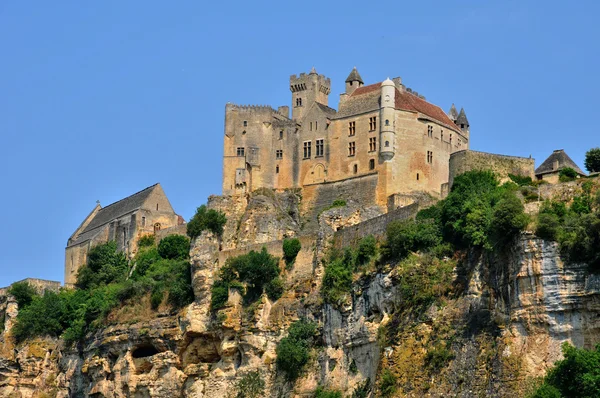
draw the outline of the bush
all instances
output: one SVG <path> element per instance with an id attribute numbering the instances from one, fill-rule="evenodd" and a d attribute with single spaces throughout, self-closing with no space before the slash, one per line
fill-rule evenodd
<path id="1" fill-rule="evenodd" d="M 299 239 L 295 238 L 289 239 L 284 239 L 283 244 L 283 248 L 284 258 L 286 263 L 288 267 L 291 267 L 295 261 L 297 255 L 301 249 L 301 243 Z"/>
<path id="2" fill-rule="evenodd" d="M 80 289 L 88 289 L 97 287 L 111 283 L 123 281 L 127 276 L 129 268 L 127 259 L 122 252 L 118 252 L 116 242 L 110 240 L 110 242 L 96 246 L 89 251 L 87 264 L 80 268 L 77 278 L 76 287 Z"/>
<path id="3" fill-rule="evenodd" d="M 562 346 L 564 359 L 556 362 L 553 368 L 549 370 L 544 380 L 544 382 L 532 396 L 536 398 L 565 397 L 600 397 L 600 346 L 598 345 L 592 350 L 579 349 L 565 342 Z"/>
<path id="4" fill-rule="evenodd" d="M 321 288 L 321 292 L 325 302 L 338 306 L 343 304 L 351 291 L 352 285 L 353 269 L 354 267 L 347 257 L 345 258 L 335 258 L 326 265 Z"/>
<path id="5" fill-rule="evenodd" d="M 303 320 L 299 320 L 291 325 L 289 331 L 288 336 L 282 339 L 278 344 L 276 348 L 277 359 L 276 362 L 278 369 L 284 372 L 288 380 L 295 380 L 308 362 L 310 357 L 310 348 L 316 335 L 316 324 Z"/>
<path id="6" fill-rule="evenodd" d="M 139 278 L 145 275 L 152 264 L 160 260 L 161 259 L 156 246 L 140 249 L 137 254 L 134 262 L 135 264 L 135 269 L 133 273 L 133 277 Z"/>
<path id="7" fill-rule="evenodd" d="M 228 283 L 222 280 L 215 280 L 211 288 L 211 303 L 210 307 L 213 312 L 225 307 L 227 303 L 228 299 L 228 294 L 229 288 Z"/>
<path id="8" fill-rule="evenodd" d="M 559 181 L 561 182 L 565 182 L 572 181 L 577 178 L 578 174 L 577 173 L 573 168 L 567 167 L 560 170 L 559 171 Z"/>
<path id="9" fill-rule="evenodd" d="M 367 398 L 371 389 L 371 382 L 369 378 L 368 378 L 362 383 L 358 384 L 355 390 L 354 390 L 352 394 L 352 398 Z"/>
<path id="10" fill-rule="evenodd" d="M 532 178 L 529 176 L 525 176 L 510 174 L 508 174 L 508 177 L 515 183 L 519 186 L 530 186 L 534 183 L 533 182 Z"/>
<path id="11" fill-rule="evenodd" d="M 536 235 L 543 239 L 552 241 L 556 241 L 560 227 L 560 221 L 559 217 L 555 214 L 551 213 L 539 213 L 536 228 Z"/>
<path id="12" fill-rule="evenodd" d="M 223 228 L 227 220 L 224 213 L 212 209 L 208 209 L 206 205 L 199 206 L 195 214 L 187 225 L 187 235 L 192 239 L 198 237 L 205 230 L 209 230 L 219 237 L 223 235 Z"/>
<path id="13" fill-rule="evenodd" d="M 240 379 L 236 385 L 236 392 L 237 390 L 236 398 L 259 398 L 264 396 L 265 383 L 262 377 L 258 371 L 254 371 L 248 373 Z"/>
<path id="14" fill-rule="evenodd" d="M 494 236 L 496 242 L 508 241 L 514 236 L 518 234 L 521 230 L 525 229 L 529 222 L 529 216 L 524 213 L 524 207 L 520 200 L 513 194 L 505 193 L 493 208 L 492 223 L 490 227 L 490 231 Z"/>
<path id="15" fill-rule="evenodd" d="M 314 396 L 314 398 L 342 398 L 342 392 L 341 392 L 337 390 L 328 390 L 323 387 L 319 386 L 315 391 Z"/>
<path id="16" fill-rule="evenodd" d="M 155 239 L 156 239 L 154 234 L 148 234 L 140 237 L 138 241 L 138 246 L 139 248 L 150 247 L 155 245 Z"/>
<path id="17" fill-rule="evenodd" d="M 15 299 L 17 303 L 20 310 L 30 305 L 34 297 L 38 296 L 36 290 L 27 282 L 20 282 L 12 284 L 8 290 L 8 294 L 12 295 Z"/>
<path id="18" fill-rule="evenodd" d="M 59 337 L 66 325 L 60 321 L 64 319 L 65 308 L 57 293 L 46 291 L 43 296 L 34 296 L 32 300 L 27 307 L 19 311 L 16 322 L 12 330 L 12 334 L 19 343 L 28 338 L 38 336 L 44 336 Z"/>
<path id="19" fill-rule="evenodd" d="M 392 259 L 400 260 L 407 257 L 412 252 L 430 249 L 442 243 L 442 237 L 439 224 L 433 219 L 421 219 L 415 220 L 395 221 L 388 224 L 386 234 L 386 240 L 385 251 L 387 256 Z"/>
<path id="20" fill-rule="evenodd" d="M 388 397 L 392 395 L 396 390 L 396 377 L 389 369 L 385 369 L 382 373 L 381 376 L 379 388 L 381 398 L 382 397 Z"/>
<path id="21" fill-rule="evenodd" d="M 447 365 L 448 362 L 454 358 L 454 354 L 444 345 L 439 344 L 427 350 L 425 358 L 425 362 L 428 367 L 434 371 L 438 371 Z"/>
<path id="22" fill-rule="evenodd" d="M 600 172 L 600 147 L 590 149 L 586 152 L 585 159 L 584 163 L 586 168 L 589 172 Z"/>
<path id="23" fill-rule="evenodd" d="M 282 280 L 278 277 L 276 277 L 265 285 L 265 291 L 269 298 L 274 301 L 278 300 L 282 295 L 284 291 L 284 288 Z"/>
<path id="24" fill-rule="evenodd" d="M 190 241 L 187 237 L 180 235 L 169 235 L 161 240 L 158 245 L 158 254 L 164 259 L 171 259 L 180 260 L 189 258 L 190 245 Z"/>
<path id="25" fill-rule="evenodd" d="M 369 262 L 376 254 L 377 248 L 377 243 L 375 237 L 371 235 L 362 238 L 359 242 L 358 247 L 356 255 L 356 265 L 360 266 L 365 264 Z"/>

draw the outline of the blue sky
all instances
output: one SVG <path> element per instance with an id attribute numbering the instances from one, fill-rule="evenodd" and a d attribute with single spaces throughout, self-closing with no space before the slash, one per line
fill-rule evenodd
<path id="1" fill-rule="evenodd" d="M 564 148 L 582 168 L 585 151 L 600 144 L 598 129 L 594 124 L 598 108 L 600 50 L 599 3 L 591 1 L 565 2 L 550 1 L 364 2 L 256 2 L 144 1 L 0 1 L 0 128 L 3 226 L 0 230 L 0 287 L 29 276 L 62 281 L 65 241 L 99 199 L 104 206 L 160 181 L 177 212 L 188 220 L 209 195 L 220 193 L 224 103 L 289 105 L 288 76 L 315 68 L 332 79 L 331 106 L 336 107 L 346 76 L 355 65 L 367 84 L 401 75 L 404 83 L 447 111 L 452 103 L 465 108 L 471 125 L 471 149 L 532 157 L 539 163 L 555 149 Z"/>

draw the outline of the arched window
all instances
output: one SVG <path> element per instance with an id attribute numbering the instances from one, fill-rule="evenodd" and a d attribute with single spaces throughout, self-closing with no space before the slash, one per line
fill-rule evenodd
<path id="1" fill-rule="evenodd" d="M 389 141 L 385 141 L 385 147 L 389 147 L 390 145 Z"/>
<path id="2" fill-rule="evenodd" d="M 356 163 L 353 168 L 354 170 L 354 174 L 357 174 L 358 170 L 358 166 Z"/>
<path id="3" fill-rule="evenodd" d="M 389 120 L 386 119 L 385 122 L 385 126 L 389 126 Z"/>
<path id="4" fill-rule="evenodd" d="M 155 223 L 154 226 L 154 231 L 155 233 L 159 231 L 160 231 L 161 227 L 161 224 L 159 223 Z"/>

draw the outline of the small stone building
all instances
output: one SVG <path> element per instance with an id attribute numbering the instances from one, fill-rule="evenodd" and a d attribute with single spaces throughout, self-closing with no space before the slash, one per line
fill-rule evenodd
<path id="1" fill-rule="evenodd" d="M 580 177 L 586 175 L 566 153 L 562 148 L 554 151 L 535 171 L 535 175 L 538 180 L 543 180 L 553 184 L 559 182 L 559 176 L 560 170 L 567 168 L 571 168 L 575 170 Z"/>
<path id="2" fill-rule="evenodd" d="M 91 247 L 113 240 L 116 241 L 118 249 L 131 257 L 137 252 L 137 240 L 143 235 L 149 234 L 184 223 L 183 219 L 175 213 L 160 184 L 156 184 L 105 207 L 103 207 L 98 203 L 70 237 L 65 250 L 65 285 L 75 284 L 78 270 L 87 260 L 87 255 Z"/>

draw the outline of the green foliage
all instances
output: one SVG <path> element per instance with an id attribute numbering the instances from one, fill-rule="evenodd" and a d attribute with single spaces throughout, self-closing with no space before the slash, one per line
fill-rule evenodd
<path id="1" fill-rule="evenodd" d="M 544 213 L 540 212 L 538 216 L 536 227 L 536 235 L 543 239 L 553 241 L 557 240 L 558 233 L 560 229 L 561 225 L 560 218 L 556 214 L 552 213 Z"/>
<path id="2" fill-rule="evenodd" d="M 210 307 L 213 312 L 225 307 L 228 299 L 228 294 L 229 284 L 223 280 L 217 279 L 219 280 L 215 280 L 211 288 L 211 305 Z"/>
<path id="3" fill-rule="evenodd" d="M 254 371 L 248 373 L 240 379 L 236 385 L 236 392 L 237 390 L 236 398 L 259 398 L 264 396 L 265 384 L 264 380 L 258 371 Z"/>
<path id="4" fill-rule="evenodd" d="M 584 164 L 586 168 L 589 172 L 600 172 L 600 147 L 596 147 L 591 149 L 586 152 Z"/>
<path id="5" fill-rule="evenodd" d="M 167 259 L 181 260 L 189 258 L 190 241 L 187 237 L 180 235 L 169 235 L 161 240 L 158 245 L 158 253 L 162 258 Z"/>
<path id="6" fill-rule="evenodd" d="M 153 308 L 157 308 L 165 296 L 172 308 L 179 308 L 193 302 L 190 265 L 188 261 L 163 259 L 158 254 L 156 247 L 146 247 L 141 249 L 135 261 L 137 265 L 131 279 L 126 279 L 128 268 L 126 259 L 122 254 L 117 252 L 114 242 L 94 247 L 90 252 L 87 265 L 83 267 L 78 277 L 77 290 L 64 290 L 59 293 L 46 292 L 43 296 L 34 296 L 30 304 L 19 312 L 14 330 L 18 341 L 37 336 L 57 336 L 62 335 L 66 343 L 70 344 L 83 339 L 88 332 L 104 324 L 106 318 L 111 311 L 151 292 L 151 303 Z"/>
<path id="7" fill-rule="evenodd" d="M 425 358 L 425 362 L 428 367 L 434 371 L 438 371 L 447 365 L 450 360 L 454 358 L 454 354 L 449 350 L 445 344 L 438 344 L 428 349 Z"/>
<path id="8" fill-rule="evenodd" d="M 270 299 L 274 301 L 279 299 L 282 295 L 284 291 L 284 287 L 283 282 L 278 276 L 270 281 L 265 285 L 265 291 L 267 295 Z"/>
<path id="9" fill-rule="evenodd" d="M 333 259 L 326 264 L 321 288 L 321 292 L 325 302 L 339 306 L 345 301 L 351 291 L 354 265 L 350 256 L 343 257 L 338 257 Z"/>
<path id="10" fill-rule="evenodd" d="M 227 220 L 224 213 L 212 209 L 208 209 L 206 205 L 199 206 L 195 214 L 187 225 L 187 235 L 192 239 L 198 237 L 205 230 L 209 230 L 219 237 L 223 234 L 223 228 Z"/>
<path id="11" fill-rule="evenodd" d="M 367 398 L 371 389 L 371 383 L 370 378 L 367 378 L 363 383 L 359 383 L 356 388 L 353 392 L 352 394 L 352 398 Z"/>
<path id="12" fill-rule="evenodd" d="M 356 265 L 358 266 L 363 265 L 369 262 L 376 255 L 377 251 L 377 242 L 374 236 L 370 235 L 365 237 L 364 237 L 359 241 L 358 248 L 356 254 Z"/>
<path id="13" fill-rule="evenodd" d="M 28 282 L 19 282 L 14 284 L 8 289 L 8 293 L 12 295 L 15 299 L 20 310 L 26 307 L 32 302 L 34 297 L 38 295 L 36 291 Z"/>
<path id="14" fill-rule="evenodd" d="M 139 238 L 138 242 L 138 246 L 139 248 L 150 247 L 155 245 L 155 239 L 156 239 L 154 234 L 147 234 Z"/>
<path id="15" fill-rule="evenodd" d="M 341 392 L 337 390 L 328 390 L 321 386 L 319 386 L 315 391 L 313 398 L 342 398 L 342 392 Z"/>
<path id="16" fill-rule="evenodd" d="M 406 310 L 423 309 L 428 307 L 433 303 L 450 292 L 452 287 L 454 262 L 440 260 L 430 255 L 419 256 L 414 254 L 400 262 L 397 266 L 398 290 L 400 297 L 401 308 Z"/>
<path id="17" fill-rule="evenodd" d="M 284 239 L 283 244 L 283 248 L 284 258 L 286 263 L 288 267 L 291 267 L 295 261 L 296 258 L 301 249 L 301 243 L 299 239 L 295 238 L 288 239 Z"/>
<path id="18" fill-rule="evenodd" d="M 469 171 L 457 177 L 447 198 L 441 202 L 441 224 L 445 240 L 459 247 L 478 246 L 490 250 L 498 244 L 506 242 L 527 225 L 528 219 L 521 204 L 510 185 L 499 186 L 495 175 L 488 171 Z"/>
<path id="19" fill-rule="evenodd" d="M 556 362 L 554 366 L 548 373 L 544 380 L 544 382 L 531 397 L 539 398 L 562 397 L 580 397 L 591 398 L 600 396 L 600 345 L 598 345 L 592 350 L 579 349 L 565 342 L 562 346 L 564 359 Z"/>
<path id="20" fill-rule="evenodd" d="M 519 186 L 530 186 L 534 183 L 533 182 L 532 178 L 529 176 L 525 176 L 510 174 L 508 174 L 508 177 L 515 183 Z"/>
<path id="21" fill-rule="evenodd" d="M 567 182 L 572 181 L 576 179 L 578 175 L 576 171 L 573 168 L 567 167 L 560 170 L 559 171 L 559 181 L 562 182 Z"/>
<path id="22" fill-rule="evenodd" d="M 290 326 L 288 336 L 282 339 L 278 344 L 276 348 L 277 359 L 276 362 L 278 369 L 284 372 L 288 380 L 295 380 L 308 362 L 310 357 L 310 347 L 312 346 L 317 333 L 316 324 L 304 320 L 300 320 L 295 322 Z"/>
<path id="23" fill-rule="evenodd" d="M 379 387 L 380 397 L 388 397 L 392 395 L 397 390 L 396 383 L 396 377 L 389 369 L 385 369 L 381 375 Z"/>
<path id="24" fill-rule="evenodd" d="M 390 258 L 400 260 L 407 257 L 411 252 L 422 251 L 426 251 L 442 244 L 442 236 L 440 226 L 436 220 L 429 218 L 419 218 L 415 220 L 395 221 L 388 224 L 386 234 L 385 254 Z"/>
<path id="25" fill-rule="evenodd" d="M 334 200 L 331 206 L 331 208 L 338 207 L 343 207 L 347 205 L 346 201 L 343 199 L 337 199 L 335 200 Z"/>
<path id="26" fill-rule="evenodd" d="M 110 242 L 96 246 L 89 251 L 87 264 L 80 268 L 77 278 L 76 287 L 80 289 L 89 289 L 112 283 L 123 281 L 127 277 L 128 271 L 128 263 L 124 254 L 117 251 L 117 246 L 115 241 Z"/>

